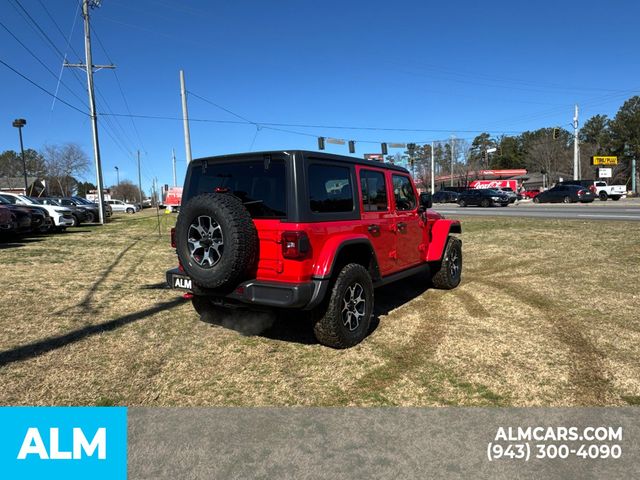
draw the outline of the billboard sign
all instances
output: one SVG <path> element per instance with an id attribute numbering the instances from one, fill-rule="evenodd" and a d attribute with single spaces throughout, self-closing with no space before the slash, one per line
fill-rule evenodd
<path id="1" fill-rule="evenodd" d="M 592 165 L 596 166 L 597 165 L 618 165 L 618 157 L 616 156 L 593 156 L 592 159 Z"/>
<path id="2" fill-rule="evenodd" d="M 364 154 L 364 159 L 366 160 L 384 162 L 384 155 L 380 153 L 366 153 L 368 154 Z"/>

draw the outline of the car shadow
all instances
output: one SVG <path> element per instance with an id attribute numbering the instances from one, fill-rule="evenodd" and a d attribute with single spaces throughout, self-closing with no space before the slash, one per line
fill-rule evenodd
<path id="1" fill-rule="evenodd" d="M 256 311 L 242 308 L 232 309 L 215 308 L 211 312 L 201 315 L 200 320 L 211 325 L 221 327 L 238 332 L 244 336 L 257 336 L 274 340 L 307 345 L 312 345 L 318 343 L 313 333 L 313 320 L 311 311 L 298 310 Z M 370 327 L 367 336 L 371 335 L 378 327 L 380 323 L 380 317 L 401 306 L 426 292 L 431 286 L 425 276 L 418 275 L 404 279 L 389 285 L 376 289 L 375 294 L 375 304 Z"/>
<path id="2" fill-rule="evenodd" d="M 113 319 L 102 323 L 85 326 L 57 336 L 50 337 L 31 343 L 22 345 L 6 350 L 0 352 L 0 367 L 19 361 L 27 360 L 80 341 L 86 338 L 90 337 L 114 330 L 129 324 L 146 318 L 156 314 L 176 307 L 184 303 L 182 296 L 171 300 L 156 304 L 148 308 Z"/>
<path id="3" fill-rule="evenodd" d="M 24 247 L 28 244 L 42 241 L 42 238 L 34 237 L 31 238 L 27 237 L 18 237 L 15 236 L 11 237 L 0 237 L 0 250 L 4 249 Z"/>

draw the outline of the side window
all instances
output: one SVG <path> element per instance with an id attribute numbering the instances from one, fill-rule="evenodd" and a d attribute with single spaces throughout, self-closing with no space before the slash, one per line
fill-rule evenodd
<path id="1" fill-rule="evenodd" d="M 416 206 L 416 198 L 409 177 L 398 175 L 392 175 L 394 195 L 397 210 L 405 211 L 408 210 L 413 210 Z"/>
<path id="2" fill-rule="evenodd" d="M 327 213 L 350 212 L 354 210 L 353 192 L 351 181 L 351 172 L 350 168 L 330 165 L 314 164 L 310 164 L 308 171 L 310 202 L 310 208 L 312 212 L 319 213 Z"/>
<path id="3" fill-rule="evenodd" d="M 360 171 L 360 183 L 362 195 L 364 211 L 369 211 L 373 212 L 382 211 L 387 211 L 388 209 L 387 195 L 385 181 L 385 175 L 381 172 L 364 169 Z"/>

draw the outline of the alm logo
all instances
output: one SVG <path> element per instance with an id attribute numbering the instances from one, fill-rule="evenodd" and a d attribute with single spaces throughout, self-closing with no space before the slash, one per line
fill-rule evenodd
<path id="1" fill-rule="evenodd" d="M 84 451 L 85 457 L 91 457 L 97 452 L 97 458 L 100 460 L 106 460 L 106 428 L 100 426 L 89 442 L 81 428 L 74 427 L 72 430 L 72 451 L 68 451 L 60 450 L 59 436 L 59 428 L 49 428 L 49 448 L 46 447 L 38 428 L 34 427 L 28 428 L 21 447 L 17 457 L 18 461 L 27 459 L 29 455 L 37 455 L 42 460 L 82 460 Z"/>

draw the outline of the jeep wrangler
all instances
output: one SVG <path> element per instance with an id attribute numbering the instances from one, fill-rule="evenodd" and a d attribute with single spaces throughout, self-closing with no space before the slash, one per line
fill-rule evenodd
<path id="1" fill-rule="evenodd" d="M 171 237 L 178 259 L 178 267 L 165 273 L 169 286 L 186 291 L 199 315 L 212 314 L 218 308 L 303 309 L 313 321 L 314 334 L 320 343 L 335 348 L 346 348 L 357 344 L 368 334 L 374 307 L 374 289 L 411 275 L 427 274 L 436 288 L 451 289 L 460 284 L 462 265 L 461 241 L 452 234 L 462 233 L 459 221 L 449 220 L 431 210 L 430 194 L 418 194 L 409 172 L 399 166 L 349 157 L 306 151 L 273 151 L 202 158 L 191 162 L 186 175 L 180 212 Z"/>

